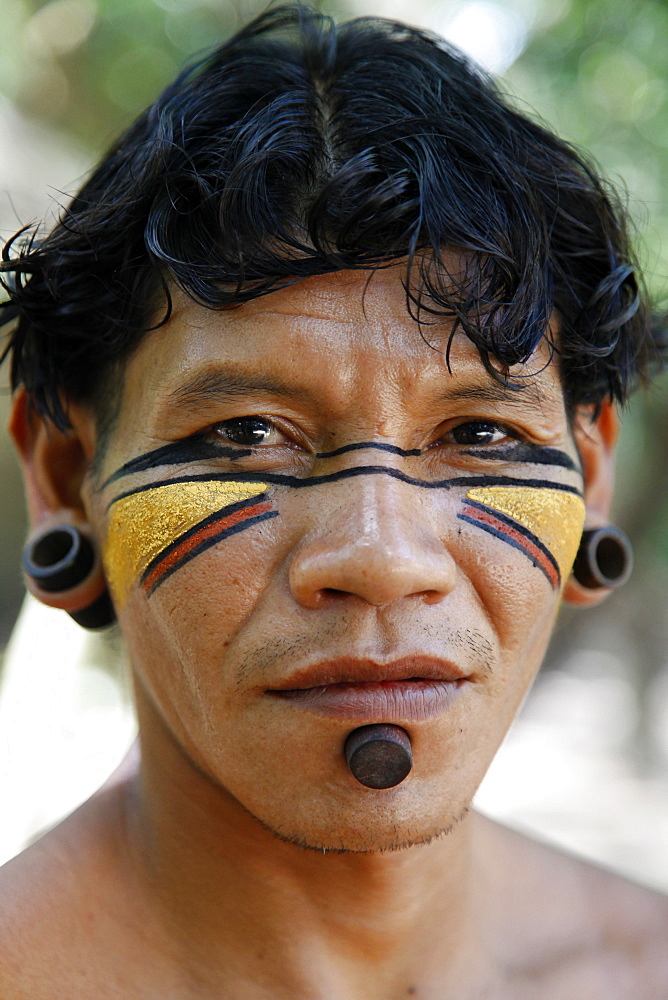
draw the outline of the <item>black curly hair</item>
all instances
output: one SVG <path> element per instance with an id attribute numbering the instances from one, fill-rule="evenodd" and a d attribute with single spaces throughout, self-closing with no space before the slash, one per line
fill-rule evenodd
<path id="1" fill-rule="evenodd" d="M 624 206 L 581 154 L 508 103 L 481 70 L 437 37 L 392 21 L 359 18 L 336 27 L 330 18 L 298 4 L 270 9 L 213 52 L 185 69 L 115 144 L 45 238 L 24 229 L 4 246 L 0 275 L 9 299 L 0 306 L 0 322 L 14 321 L 5 355 L 12 354 L 12 385 L 25 385 L 37 411 L 63 429 L 68 426 L 66 398 L 95 403 L 144 333 L 170 317 L 172 281 L 209 309 L 228 308 L 308 276 L 346 269 L 373 269 L 404 261 L 407 307 L 422 324 L 448 317 L 471 339 L 494 377 L 508 378 L 508 367 L 527 359 L 547 333 L 550 316 L 558 316 L 557 352 L 568 406 L 624 400 L 632 385 L 645 378 L 657 348 L 629 249 Z M 466 266 L 456 275 L 447 267 L 454 251 Z"/>

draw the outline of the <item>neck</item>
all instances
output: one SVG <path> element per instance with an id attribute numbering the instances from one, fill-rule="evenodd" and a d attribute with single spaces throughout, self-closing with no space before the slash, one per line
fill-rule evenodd
<path id="1" fill-rule="evenodd" d="M 427 984 L 470 980 L 478 893 L 472 877 L 472 840 L 477 818 L 469 814 L 449 834 L 423 845 L 394 852 L 341 853 L 312 851 L 280 840 L 233 797 L 199 770 L 172 738 L 151 706 L 140 696 L 138 708 L 142 731 L 141 762 L 129 801 L 128 827 L 134 858 L 154 912 L 180 959 L 184 956 L 213 987 L 236 976 L 240 983 L 255 979 L 283 985 L 286 993 L 342 998 L 402 995 Z"/>

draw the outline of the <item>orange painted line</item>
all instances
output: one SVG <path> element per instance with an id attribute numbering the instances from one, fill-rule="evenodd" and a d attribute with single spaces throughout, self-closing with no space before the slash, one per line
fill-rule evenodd
<path id="1" fill-rule="evenodd" d="M 530 558 L 540 565 L 555 589 L 558 589 L 560 581 L 558 573 L 542 551 L 520 531 L 515 529 L 489 512 L 480 510 L 479 508 L 466 506 L 463 511 L 467 517 L 489 525 L 498 533 L 506 536 L 514 541 L 516 545 L 522 548 Z"/>

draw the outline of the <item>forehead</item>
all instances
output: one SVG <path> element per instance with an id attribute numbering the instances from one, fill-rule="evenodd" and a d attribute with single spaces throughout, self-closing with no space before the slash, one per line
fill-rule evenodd
<path id="1" fill-rule="evenodd" d="M 198 379 L 203 387 L 217 370 L 274 372 L 296 388 L 322 385 L 332 399 L 339 393 L 348 400 L 358 389 L 368 396 L 374 389 L 399 393 L 449 383 L 487 385 L 490 397 L 516 399 L 519 394 L 501 386 L 485 369 L 477 349 L 462 332 L 454 335 L 448 368 L 444 352 L 451 333 L 451 320 L 430 317 L 420 325 L 409 313 L 403 279 L 406 270 L 398 265 L 370 273 L 346 271 L 309 278 L 226 311 L 212 311 L 197 304 L 176 288 L 173 293 L 175 309 L 168 323 L 145 338 L 128 367 L 125 397 L 185 399 L 196 394 Z M 543 344 L 527 364 L 512 370 L 524 387 L 520 394 L 524 399 L 548 396 L 563 401 L 557 367 L 551 360 L 547 344 Z"/>
<path id="2" fill-rule="evenodd" d="M 165 328 L 167 335 L 161 346 L 161 351 L 167 348 L 173 361 L 185 354 L 189 357 L 232 354 L 266 360 L 276 354 L 288 361 L 301 361 L 297 354 L 284 355 L 286 347 L 299 348 L 306 356 L 327 351 L 340 356 L 358 353 L 363 356 L 370 352 L 379 359 L 383 354 L 423 358 L 425 344 L 417 325 L 407 311 L 405 291 L 402 284 L 403 268 L 394 267 L 373 272 L 343 271 L 305 279 L 226 311 L 216 312 L 199 307 L 178 291 L 173 321 Z M 430 332 L 435 341 L 442 339 L 449 330 L 448 323 L 433 328 Z"/>

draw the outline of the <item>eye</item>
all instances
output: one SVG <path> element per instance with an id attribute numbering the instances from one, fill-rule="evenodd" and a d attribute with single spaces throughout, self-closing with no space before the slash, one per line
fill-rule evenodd
<path id="1" fill-rule="evenodd" d="M 272 422 L 264 418 L 252 416 L 232 419 L 218 423 L 214 429 L 217 434 L 225 440 L 241 446 L 249 447 L 259 445 L 273 445 L 281 443 L 284 436 Z"/>
<path id="2" fill-rule="evenodd" d="M 507 438 L 512 436 L 506 426 L 487 421 L 470 421 L 459 425 L 451 429 L 450 435 L 455 444 L 471 446 L 495 444 Z"/>

